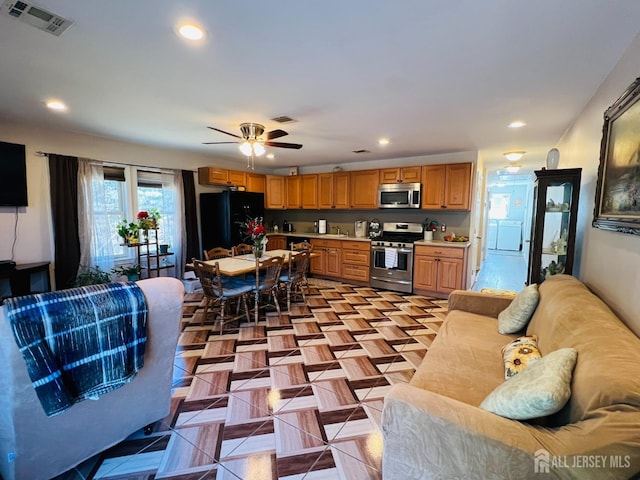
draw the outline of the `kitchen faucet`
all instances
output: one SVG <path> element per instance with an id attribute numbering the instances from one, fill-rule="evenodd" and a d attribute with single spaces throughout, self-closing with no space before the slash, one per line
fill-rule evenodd
<path id="1" fill-rule="evenodd" d="M 337 235 L 340 235 L 340 228 L 341 227 L 337 226 L 332 227 L 335 228 L 337 232 Z"/>

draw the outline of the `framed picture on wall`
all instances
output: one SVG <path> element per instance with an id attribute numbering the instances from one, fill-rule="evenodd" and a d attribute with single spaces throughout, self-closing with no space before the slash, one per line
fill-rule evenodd
<path id="1" fill-rule="evenodd" d="M 605 112 L 595 201 L 594 216 L 592 225 L 597 228 L 633 234 L 640 234 L 640 101 L 640 78 L 637 78 L 614 103 Z"/>

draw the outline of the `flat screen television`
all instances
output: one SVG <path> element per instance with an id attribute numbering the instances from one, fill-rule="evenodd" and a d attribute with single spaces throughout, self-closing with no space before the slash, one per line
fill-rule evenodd
<path id="1" fill-rule="evenodd" d="M 0 206 L 27 206 L 28 202 L 27 193 L 26 164 L 25 145 L 0 142 Z"/>

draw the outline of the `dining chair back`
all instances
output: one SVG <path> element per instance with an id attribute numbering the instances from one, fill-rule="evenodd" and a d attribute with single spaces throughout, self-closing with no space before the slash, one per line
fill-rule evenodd
<path id="1" fill-rule="evenodd" d="M 261 304 L 260 300 L 265 295 L 269 298 L 273 299 L 279 318 L 281 313 L 277 295 L 279 286 L 279 278 L 284 259 L 282 256 L 274 256 L 262 261 L 256 259 L 256 270 L 254 291 L 255 293 L 255 323 L 258 324 L 259 310 Z M 266 307 L 268 303 L 261 306 Z"/>
<path id="2" fill-rule="evenodd" d="M 306 277 L 306 272 L 309 266 L 310 258 L 310 252 L 307 250 L 303 250 L 296 254 L 289 252 L 288 272 L 282 275 L 281 275 L 279 280 L 281 284 L 285 286 L 287 298 L 287 311 L 291 311 L 291 296 L 300 293 L 304 301 L 306 302 L 305 289 L 308 289 L 308 283 Z"/>
<path id="3" fill-rule="evenodd" d="M 204 250 L 204 260 L 212 260 L 232 256 L 232 250 L 221 247 L 216 247 L 209 250 Z"/>
<path id="4" fill-rule="evenodd" d="M 254 253 L 253 252 L 253 248 L 250 244 L 241 243 L 232 247 L 232 255 L 235 256 Z"/>
<path id="5" fill-rule="evenodd" d="M 194 258 L 192 260 L 195 272 L 202 285 L 202 289 L 206 300 L 205 309 L 202 318 L 201 324 L 203 324 L 210 310 L 214 312 L 216 308 L 219 309 L 220 323 L 220 334 L 222 334 L 225 324 L 236 320 L 240 317 L 238 310 L 235 316 L 227 316 L 225 310 L 226 304 L 228 300 L 236 299 L 243 304 L 245 314 L 247 321 L 250 321 L 249 311 L 247 303 L 246 297 L 253 289 L 252 284 L 243 284 L 232 281 L 225 282 L 220 274 L 218 261 L 212 265 Z"/>
<path id="6" fill-rule="evenodd" d="M 305 241 L 300 242 L 296 243 L 292 242 L 291 241 L 290 248 L 293 251 L 299 251 L 306 250 L 310 253 L 312 253 L 313 249 L 313 244 L 305 240 Z"/>

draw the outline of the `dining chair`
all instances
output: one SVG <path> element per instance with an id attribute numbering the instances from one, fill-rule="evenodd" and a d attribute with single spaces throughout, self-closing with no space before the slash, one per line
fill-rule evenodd
<path id="1" fill-rule="evenodd" d="M 221 247 L 216 247 L 209 250 L 204 250 L 204 260 L 212 260 L 220 258 L 228 257 L 232 256 L 232 250 Z"/>
<path id="2" fill-rule="evenodd" d="M 194 258 L 192 261 L 197 276 L 202 284 L 202 288 L 206 301 L 205 310 L 203 314 L 201 325 L 203 324 L 209 311 L 217 307 L 219 308 L 220 322 L 220 334 L 222 334 L 225 324 L 236 320 L 242 317 L 237 310 L 236 316 L 225 316 L 225 307 L 228 300 L 237 299 L 243 303 L 246 318 L 249 323 L 250 319 L 249 311 L 246 296 L 253 291 L 253 285 L 247 283 L 243 284 L 234 281 L 226 282 L 221 278 L 218 261 L 212 265 Z"/>
<path id="3" fill-rule="evenodd" d="M 287 304 L 287 311 L 291 311 L 291 299 L 292 293 L 294 294 L 300 293 L 304 301 L 306 302 L 305 289 L 308 289 L 308 285 L 305 274 L 309 265 L 310 257 L 310 252 L 306 250 L 303 250 L 296 254 L 289 252 L 288 272 L 284 274 L 280 275 L 279 282 L 286 288 Z"/>
<path id="4" fill-rule="evenodd" d="M 293 251 L 299 251 L 306 250 L 310 252 L 308 253 L 312 253 L 313 249 L 313 244 L 305 240 L 305 241 L 300 242 L 296 243 L 292 242 L 290 244 L 290 249 Z"/>
<path id="5" fill-rule="evenodd" d="M 256 269 L 255 284 L 253 288 L 255 295 L 255 323 L 258 324 L 260 303 L 261 297 L 266 296 L 273 299 L 279 317 L 281 316 L 281 312 L 278 300 L 279 279 L 284 257 L 280 256 L 274 256 L 262 261 L 256 259 Z M 262 306 L 265 307 L 270 304 L 268 302 Z"/>
<path id="6" fill-rule="evenodd" d="M 232 247 L 232 255 L 235 256 L 254 253 L 253 252 L 253 248 L 250 244 L 241 243 Z"/>

